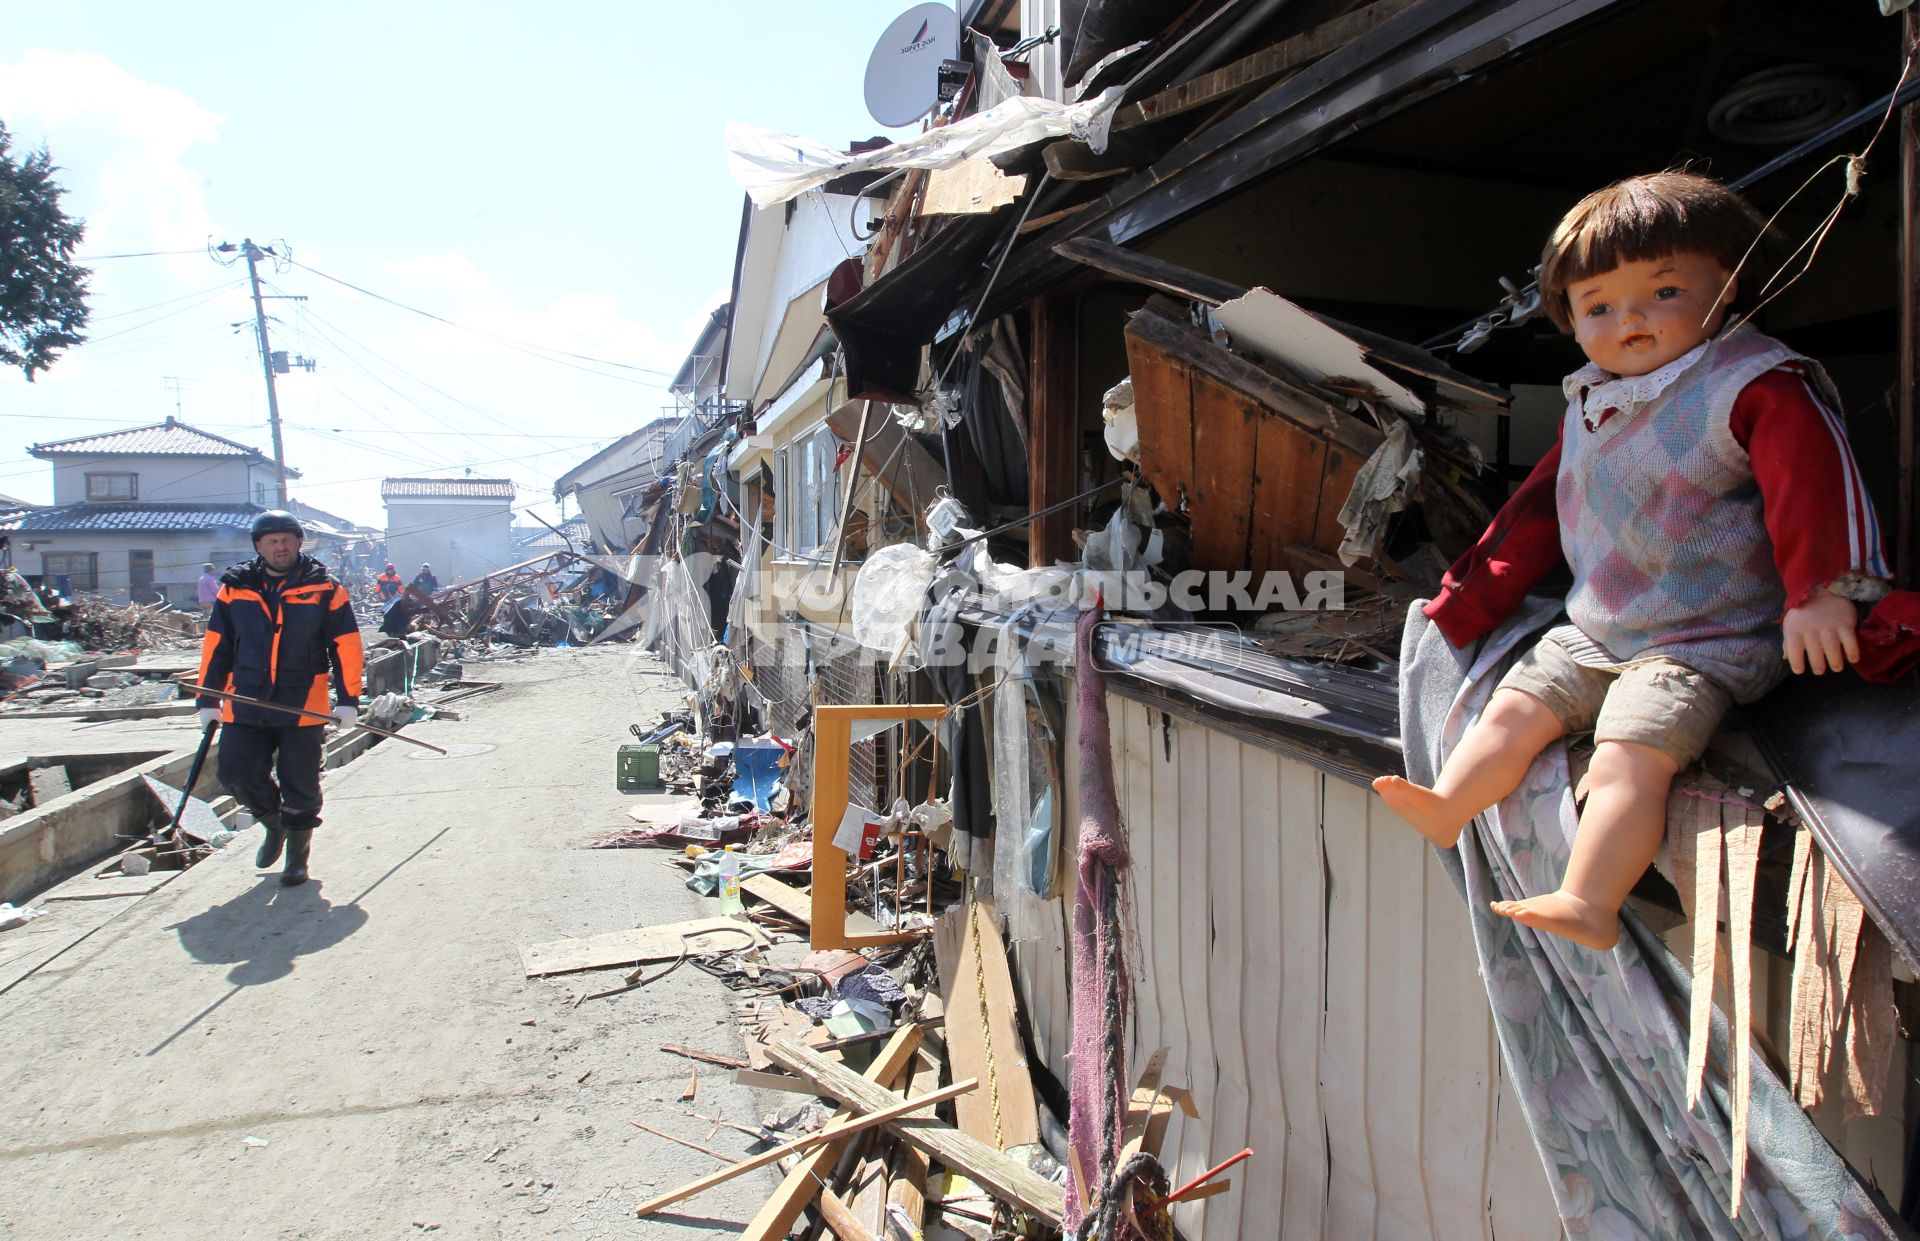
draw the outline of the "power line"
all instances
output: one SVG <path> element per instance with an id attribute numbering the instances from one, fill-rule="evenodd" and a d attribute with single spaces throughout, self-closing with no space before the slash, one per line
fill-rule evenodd
<path id="1" fill-rule="evenodd" d="M 494 340 L 541 359 L 565 365 L 560 359 L 567 358 L 654 376 L 669 380 L 673 378 L 672 373 L 657 369 L 568 351 L 524 341 L 462 323 L 375 292 L 289 258 L 290 263 L 322 278 L 379 301 L 442 324 Z M 613 379 L 623 378 L 576 366 L 571 368 Z M 641 386 L 659 388 L 658 384 L 647 383 Z"/>
<path id="2" fill-rule="evenodd" d="M 197 254 L 204 253 L 201 248 L 183 250 L 136 252 L 99 255 L 76 256 L 76 262 L 87 263 L 132 258 Z"/>

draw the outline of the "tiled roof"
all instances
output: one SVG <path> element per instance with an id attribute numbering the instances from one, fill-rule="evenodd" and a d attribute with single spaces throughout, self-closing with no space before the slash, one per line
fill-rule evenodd
<path id="1" fill-rule="evenodd" d="M 189 532 L 233 529 L 243 532 L 249 530 L 253 517 L 263 510 L 252 505 L 211 505 L 177 504 L 134 505 L 97 503 L 80 503 L 31 510 L 0 520 L 0 533 L 132 532 Z"/>
<path id="2" fill-rule="evenodd" d="M 381 487 L 382 499 L 420 499 L 513 500 L 516 485 L 509 479 L 467 478 L 448 479 L 402 477 L 383 479 Z"/>
<path id="3" fill-rule="evenodd" d="M 592 536 L 584 517 L 574 517 L 560 524 L 557 531 L 539 525 L 528 531 L 523 527 L 517 528 L 512 543 L 514 550 L 528 556 L 544 552 L 568 550 L 570 538 L 574 548 L 585 548 Z"/>
<path id="4" fill-rule="evenodd" d="M 34 445 L 29 449 L 33 456 L 43 458 L 83 455 L 140 455 L 244 458 L 262 462 L 271 460 L 255 448 L 192 427 L 169 417 L 165 422 L 108 433 Z M 290 477 L 298 477 L 298 472 L 290 468 L 286 471 Z"/>

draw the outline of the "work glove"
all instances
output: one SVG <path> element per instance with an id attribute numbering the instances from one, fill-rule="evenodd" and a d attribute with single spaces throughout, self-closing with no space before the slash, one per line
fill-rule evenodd
<path id="1" fill-rule="evenodd" d="M 331 712 L 332 717 L 344 728 L 350 728 L 357 724 L 358 716 L 357 708 L 353 705 L 347 704 L 342 704 L 334 707 Z"/>
<path id="2" fill-rule="evenodd" d="M 203 730 L 209 725 L 219 722 L 221 718 L 221 712 L 219 708 L 213 707 L 200 707 L 197 712 L 197 721 L 199 728 Z"/>

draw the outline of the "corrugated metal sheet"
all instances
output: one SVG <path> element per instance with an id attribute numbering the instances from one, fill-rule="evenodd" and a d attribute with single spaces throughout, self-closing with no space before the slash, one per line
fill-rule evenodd
<path id="1" fill-rule="evenodd" d="M 1167 1079 L 1192 1089 L 1202 1119 L 1175 1116 L 1163 1156 L 1176 1183 L 1249 1146 L 1257 1153 L 1226 1195 L 1178 1208 L 1177 1224 L 1194 1241 L 1263 1236 L 1349 1241 L 1562 1236 L 1541 1165 L 1508 1094 L 1460 898 L 1426 846 L 1371 793 L 1299 763 L 1114 695 L 1110 700 L 1120 801 L 1133 845 L 1138 944 L 1135 1063 L 1161 1045 L 1168 1046 Z M 1066 903 L 1001 893 L 1019 983 L 1040 1059 L 1064 1082 L 1068 1045 Z M 1064 748 L 1067 789 L 1079 783 L 1074 738 Z"/>
<path id="2" fill-rule="evenodd" d="M 267 460 L 258 449 L 188 426 L 169 417 L 165 422 L 103 434 L 33 445 L 29 452 L 38 457 L 73 455 L 145 455 L 239 457 Z"/>

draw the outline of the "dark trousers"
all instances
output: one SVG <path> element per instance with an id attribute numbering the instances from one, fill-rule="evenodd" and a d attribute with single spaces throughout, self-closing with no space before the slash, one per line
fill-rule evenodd
<path id="1" fill-rule="evenodd" d="M 221 726 L 217 773 L 223 786 L 256 817 L 280 810 L 285 828 L 303 830 L 319 826 L 322 801 L 320 779 L 326 730 L 324 726 L 267 727 L 232 723 Z"/>

